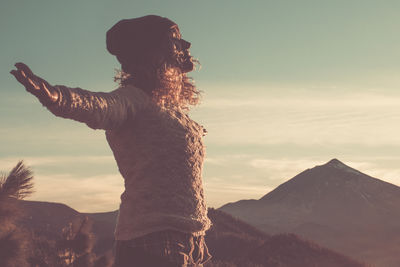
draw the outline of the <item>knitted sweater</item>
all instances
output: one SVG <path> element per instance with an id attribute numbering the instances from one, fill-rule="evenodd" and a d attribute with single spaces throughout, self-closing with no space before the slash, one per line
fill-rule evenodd
<path id="1" fill-rule="evenodd" d="M 93 129 L 105 129 L 107 140 L 112 150 L 120 172 L 125 180 L 125 190 L 121 196 L 121 202 L 115 234 L 116 240 L 128 240 L 157 231 L 169 229 L 190 233 L 196 236 L 204 234 L 211 224 L 207 216 L 207 210 L 204 198 L 202 182 L 202 168 L 205 151 L 202 139 L 205 129 L 178 110 L 160 108 L 142 90 L 132 86 L 126 86 L 109 93 L 92 92 L 77 88 L 70 88 L 63 86 L 55 86 L 59 93 L 58 103 L 46 106 L 52 113 L 58 116 L 83 122 Z"/>

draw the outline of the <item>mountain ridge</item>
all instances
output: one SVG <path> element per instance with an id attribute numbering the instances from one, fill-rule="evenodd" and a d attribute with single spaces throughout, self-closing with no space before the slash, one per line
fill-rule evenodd
<path id="1" fill-rule="evenodd" d="M 385 249 L 390 250 L 392 245 L 400 246 L 400 238 L 396 238 L 393 233 L 400 234 L 400 187 L 380 180 L 370 176 L 348 166 L 337 159 L 332 159 L 327 163 L 305 170 L 282 184 L 258 200 L 243 200 L 223 205 L 220 209 L 249 223 L 271 234 L 291 232 L 316 242 L 347 255 L 356 255 L 359 260 L 370 262 L 376 258 L 382 260 L 385 264 L 375 260 L 381 266 L 400 266 L 400 257 L 393 254 L 385 254 Z M 386 262 L 384 257 L 390 257 Z"/>
<path id="2" fill-rule="evenodd" d="M 252 226 L 222 211 L 210 208 L 208 212 L 213 225 L 211 229 L 206 233 L 206 242 L 215 259 L 204 267 L 225 266 L 261 266 L 304 267 L 315 266 L 334 267 L 338 266 L 347 267 L 365 267 L 365 265 L 352 259 L 291 234 L 271 236 Z M 63 204 L 57 203 L 33 201 L 21 201 L 25 211 L 21 224 L 35 234 L 55 242 L 61 232 L 62 228 L 77 217 L 88 216 L 93 222 L 93 231 L 97 241 L 94 248 L 97 255 L 101 255 L 112 249 L 114 241 L 113 234 L 118 211 L 95 213 L 80 213 Z"/>

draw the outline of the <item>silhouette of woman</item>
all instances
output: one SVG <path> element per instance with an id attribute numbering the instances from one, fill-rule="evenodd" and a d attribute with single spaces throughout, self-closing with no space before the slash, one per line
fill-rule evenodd
<path id="1" fill-rule="evenodd" d="M 125 182 L 125 190 L 121 196 L 121 202 L 115 234 L 116 244 L 115 267 L 150 266 L 164 267 L 171 266 L 200 266 L 211 257 L 204 241 L 205 232 L 210 226 L 202 186 L 202 168 L 205 151 L 202 140 L 206 130 L 188 117 L 189 106 L 198 104 L 200 93 L 186 74 L 194 69 L 194 60 L 189 54 L 190 43 L 182 39 L 177 24 L 166 18 L 152 15 L 132 19 L 121 20 L 108 31 L 106 41 L 108 51 L 117 57 L 122 69 L 116 80 L 120 83 L 120 87 L 109 93 L 87 91 L 79 88 L 70 88 L 60 85 L 53 86 L 43 79 L 37 76 L 23 63 L 15 63 L 16 69 L 10 73 L 50 111 L 57 116 L 85 123 L 92 129 L 105 129 L 106 137 Z"/>

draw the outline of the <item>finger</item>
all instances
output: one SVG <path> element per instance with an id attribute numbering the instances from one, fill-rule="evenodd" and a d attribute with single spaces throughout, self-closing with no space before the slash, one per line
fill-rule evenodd
<path id="1" fill-rule="evenodd" d="M 19 67 L 17 67 L 17 71 L 24 77 L 27 78 L 27 74 L 25 72 L 23 68 L 22 69 L 20 65 Z M 17 64 L 14 64 L 17 66 L 18 62 Z"/>
<path id="2" fill-rule="evenodd" d="M 24 79 L 23 85 L 24 84 L 26 87 L 27 85 L 31 87 L 30 89 L 40 90 L 39 82 L 36 81 L 36 79 L 37 77 L 33 75 L 32 78 L 27 77 L 26 73 L 23 70 L 19 69 L 19 71 L 16 71 L 21 78 L 21 75 Z"/>
<path id="3" fill-rule="evenodd" d="M 20 72 L 17 72 L 17 73 L 16 77 L 18 81 L 28 89 L 28 87 L 31 87 L 30 83 L 27 80 Z"/>
<path id="4" fill-rule="evenodd" d="M 56 97 L 50 90 L 46 84 L 47 83 L 42 82 L 41 85 L 42 90 L 43 90 L 42 92 L 47 98 L 50 102 L 56 102 L 56 101 L 58 97 L 58 96 Z"/>
<path id="5" fill-rule="evenodd" d="M 28 81 L 34 89 L 38 90 L 42 89 L 40 87 L 36 82 L 36 81 L 31 80 L 33 79 L 27 78 Z"/>
<path id="6" fill-rule="evenodd" d="M 49 84 L 43 81 L 41 81 L 41 86 L 49 95 L 50 93 Z"/>
<path id="7" fill-rule="evenodd" d="M 36 76 L 37 80 L 40 84 L 42 84 L 43 87 L 48 88 L 52 88 L 52 86 L 45 80 L 41 78 Z"/>
<path id="8" fill-rule="evenodd" d="M 17 67 L 17 69 L 22 71 L 28 76 L 32 76 L 34 75 L 30 68 L 25 64 L 21 62 L 19 62 L 15 64 L 15 67 Z"/>
<path id="9" fill-rule="evenodd" d="M 33 89 L 32 86 L 22 74 L 18 71 L 15 71 L 15 70 L 11 72 L 17 80 L 19 82 L 29 91 L 31 91 Z"/>
<path id="10" fill-rule="evenodd" d="M 15 70 L 13 70 L 9 72 L 21 83 L 24 83 L 25 79 L 26 80 L 19 71 Z"/>
<path id="11" fill-rule="evenodd" d="M 27 78 L 27 77 L 26 73 L 22 70 L 19 70 L 23 77 Z"/>

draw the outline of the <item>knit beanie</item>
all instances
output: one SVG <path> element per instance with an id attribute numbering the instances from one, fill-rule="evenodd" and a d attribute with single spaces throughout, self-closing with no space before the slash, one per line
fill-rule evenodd
<path id="1" fill-rule="evenodd" d="M 153 15 L 148 15 L 142 17 L 122 20 L 115 24 L 106 34 L 106 40 L 107 50 L 113 55 L 117 56 L 117 58 L 122 65 L 130 60 L 141 61 L 145 61 L 148 55 L 161 46 L 159 45 L 164 41 L 167 36 L 166 34 L 172 26 L 178 26 L 174 22 L 164 17 Z"/>

